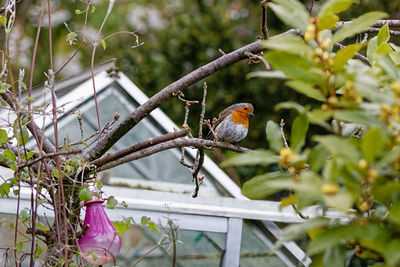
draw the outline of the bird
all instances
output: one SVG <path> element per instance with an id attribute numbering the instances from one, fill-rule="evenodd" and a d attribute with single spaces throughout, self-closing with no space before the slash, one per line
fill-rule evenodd
<path id="1" fill-rule="evenodd" d="M 214 119 L 211 132 L 214 136 L 214 139 L 217 141 L 234 143 L 236 144 L 245 138 L 248 132 L 249 124 L 249 117 L 255 115 L 253 114 L 254 110 L 253 105 L 249 103 L 238 103 L 230 106 L 225 109 L 219 114 L 218 119 Z"/>

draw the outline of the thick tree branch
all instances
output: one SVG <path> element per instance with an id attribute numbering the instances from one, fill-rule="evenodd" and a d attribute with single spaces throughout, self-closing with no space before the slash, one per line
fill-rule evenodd
<path id="1" fill-rule="evenodd" d="M 171 98 L 176 93 L 183 90 L 191 85 L 212 74 L 230 65 L 243 59 L 247 58 L 246 53 L 250 52 L 253 53 L 258 53 L 261 49 L 261 41 L 256 41 L 252 43 L 236 50 L 230 53 L 226 54 L 215 60 L 197 69 L 171 84 L 166 87 L 152 97 L 145 103 L 140 106 L 123 121 L 119 124 L 103 138 L 91 149 L 87 153 L 85 156 L 91 161 L 100 157 L 115 143 L 125 134 L 152 111 L 158 107 L 164 102 Z"/>
<path id="2" fill-rule="evenodd" d="M 183 147 L 188 147 L 188 146 L 207 149 L 214 147 L 231 150 L 237 152 L 241 153 L 245 153 L 250 151 L 249 149 L 245 148 L 235 145 L 229 143 L 217 142 L 210 140 L 201 139 L 197 138 L 179 138 L 177 139 L 161 143 L 141 150 L 128 155 L 112 162 L 102 166 L 98 166 L 97 170 L 101 171 L 115 167 L 131 161 L 146 157 L 159 152 L 170 149 L 174 148 Z"/>
<path id="3" fill-rule="evenodd" d="M 109 153 L 102 157 L 89 163 L 96 166 L 101 166 L 130 154 L 157 144 L 168 141 L 185 136 L 190 132 L 189 128 L 187 128 L 182 130 L 170 133 L 165 134 L 165 135 L 149 139 L 139 143 L 135 144 L 113 153 Z"/>

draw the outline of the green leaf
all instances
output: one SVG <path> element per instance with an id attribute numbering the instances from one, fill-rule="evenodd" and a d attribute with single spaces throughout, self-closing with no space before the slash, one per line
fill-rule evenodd
<path id="1" fill-rule="evenodd" d="M 358 163 L 358 162 L 360 158 L 360 153 L 348 139 L 340 138 L 336 136 L 314 136 L 313 140 L 314 140 L 320 143 L 331 153 L 335 154 L 338 157 L 342 158 L 347 161 L 354 163 Z"/>
<path id="2" fill-rule="evenodd" d="M 267 166 L 271 164 L 276 163 L 279 161 L 279 157 L 270 151 L 266 150 L 258 150 L 256 151 L 252 151 L 247 153 L 239 154 L 236 155 L 228 159 L 221 163 L 222 168 L 223 167 L 229 165 L 233 165 L 237 166 L 248 165 L 250 166 L 255 165 L 263 165 Z"/>
<path id="3" fill-rule="evenodd" d="M 389 26 L 388 24 L 384 24 L 386 25 L 382 26 L 378 33 L 377 45 L 379 46 L 384 43 L 387 43 L 389 40 L 390 39 Z"/>
<path id="4" fill-rule="evenodd" d="M 363 136 L 361 140 L 361 147 L 364 157 L 367 161 L 367 162 L 372 163 L 375 159 L 381 152 L 384 146 L 384 142 L 383 135 L 380 129 L 378 128 L 373 128 L 367 131 Z"/>
<path id="5" fill-rule="evenodd" d="M 305 141 L 306 134 L 308 130 L 309 124 L 307 115 L 305 113 L 301 113 L 295 120 L 293 124 L 291 133 L 290 142 L 290 146 L 295 152 L 300 151 L 301 147 L 304 145 Z"/>
<path id="6" fill-rule="evenodd" d="M 331 12 L 327 12 L 322 16 L 319 19 L 318 17 L 318 22 L 317 27 L 318 25 L 318 30 L 321 31 L 327 29 L 331 29 L 335 27 L 337 22 L 339 21 L 339 17 Z"/>
<path id="7" fill-rule="evenodd" d="M 277 180 L 286 178 L 290 177 L 290 175 L 284 172 L 283 172 L 277 171 L 279 172 L 275 172 L 267 173 L 263 175 L 257 176 L 244 183 L 242 190 L 243 194 L 252 199 L 262 199 L 280 190 L 281 189 L 272 189 L 268 187 L 268 183 L 272 180 Z"/>
<path id="8" fill-rule="evenodd" d="M 283 146 L 283 141 L 280 129 L 280 125 L 279 127 L 278 124 L 271 120 L 267 122 L 266 130 L 266 134 L 267 140 L 269 144 L 270 149 L 277 153 L 279 153 Z"/>
<path id="9" fill-rule="evenodd" d="M 279 35 L 271 38 L 267 40 L 262 42 L 262 47 L 267 48 L 273 50 L 285 51 L 291 54 L 296 54 L 308 58 L 312 55 L 314 51 L 313 48 L 308 45 L 304 42 L 304 39 L 299 36 L 291 34 L 282 34 L 284 35 Z"/>
<path id="10" fill-rule="evenodd" d="M 78 196 L 81 201 L 88 201 L 92 199 L 92 195 L 90 191 L 89 192 L 88 188 L 84 187 L 79 190 L 79 194 Z"/>
<path id="11" fill-rule="evenodd" d="M 275 105 L 274 110 L 277 111 L 281 110 L 282 109 L 292 109 L 298 112 L 298 113 L 302 113 L 305 109 L 303 106 L 295 102 L 289 101 L 285 101 L 287 102 L 282 102 Z"/>
<path id="12" fill-rule="evenodd" d="M 311 84 L 299 81 L 288 81 L 284 84 L 290 87 L 296 91 L 309 97 L 319 101 L 323 102 L 325 101 L 325 97 L 323 95 L 320 90 L 314 88 Z"/>
<path id="13" fill-rule="evenodd" d="M 42 248 L 38 246 L 37 246 L 34 252 L 34 259 L 39 259 L 42 252 Z"/>
<path id="14" fill-rule="evenodd" d="M 339 17 L 335 15 L 347 9 L 354 1 L 355 0 L 331 0 L 329 1 L 328 1 L 322 6 L 318 15 L 318 23 L 317 25 L 319 30 L 330 29 L 334 28 L 337 21 L 338 22 L 339 21 Z"/>
<path id="15" fill-rule="evenodd" d="M 310 153 L 309 160 L 308 162 L 310 166 L 310 169 L 316 172 L 320 172 L 318 171 L 324 166 L 329 155 L 329 153 L 325 148 L 325 147 L 320 144 L 319 144 L 313 148 Z"/>
<path id="16" fill-rule="evenodd" d="M 324 82 L 327 80 L 325 73 L 318 69 L 309 61 L 298 55 L 293 54 L 283 51 L 270 51 L 265 54 L 265 56 L 270 65 L 275 69 L 280 70 L 290 79 L 296 80 L 304 82 L 323 86 Z"/>
<path id="17" fill-rule="evenodd" d="M 26 208 L 22 210 L 19 217 L 20 217 L 20 221 L 23 223 L 29 221 L 31 218 L 28 208 L 27 210 Z"/>
<path id="18" fill-rule="evenodd" d="M 157 227 L 156 224 L 152 221 L 150 221 L 149 220 L 148 225 L 152 233 Z"/>
<path id="19" fill-rule="evenodd" d="M 274 3 L 269 3 L 268 5 L 273 11 L 277 17 L 287 25 L 293 28 L 298 29 L 305 33 L 308 25 L 309 14 L 304 5 L 299 2 L 295 0 L 273 0 Z"/>
<path id="20" fill-rule="evenodd" d="M 57 179 L 61 177 L 60 176 L 58 169 L 56 169 L 56 168 L 52 170 L 51 175 L 52 177 Z"/>
<path id="21" fill-rule="evenodd" d="M 264 78 L 268 78 L 283 79 L 287 79 L 287 78 L 283 72 L 279 71 L 254 71 L 256 72 L 251 72 L 246 75 L 246 79 L 255 78 L 255 77 Z"/>
<path id="22" fill-rule="evenodd" d="M 2 198 L 6 196 L 7 197 L 9 196 L 10 188 L 11 188 L 11 184 L 10 184 L 6 182 L 5 182 L 0 185 L 0 195 Z"/>
<path id="23" fill-rule="evenodd" d="M 345 25 L 341 28 L 333 35 L 332 40 L 333 43 L 340 42 L 347 38 L 359 33 L 363 32 L 365 30 L 369 27 L 373 26 L 376 22 L 376 21 L 384 18 L 388 16 L 388 14 L 383 12 L 377 11 L 372 11 L 374 12 L 370 12 L 366 13 L 355 19 L 349 24 Z"/>
<path id="24" fill-rule="evenodd" d="M 347 212 L 349 211 L 353 204 L 353 198 L 351 194 L 346 192 L 339 192 L 333 195 L 324 195 L 323 197 L 324 201 L 329 208 L 333 208 L 340 211 Z"/>
<path id="25" fill-rule="evenodd" d="M 50 231 L 50 228 L 39 221 L 37 221 L 36 224 L 36 228 L 39 230 L 46 232 Z"/>
<path id="26" fill-rule="evenodd" d="M 388 54 L 390 55 L 389 56 L 396 66 L 399 67 L 400 65 L 400 52 L 392 52 Z"/>
<path id="27" fill-rule="evenodd" d="M 376 54 L 385 55 L 389 54 L 389 53 L 393 52 L 393 50 L 390 45 L 386 43 L 381 43 L 383 44 L 379 45 L 375 52 Z"/>
<path id="28" fill-rule="evenodd" d="M 21 251 L 23 247 L 23 242 L 21 241 L 16 243 L 16 248 L 17 252 L 21 252 Z"/>
<path id="29" fill-rule="evenodd" d="M 123 221 L 117 221 L 113 222 L 113 225 L 117 231 L 118 235 L 122 236 L 125 232 L 127 230 L 130 228 L 130 224 L 128 224 Z"/>
<path id="30" fill-rule="evenodd" d="M 141 219 L 141 224 L 143 227 L 146 226 L 149 222 L 150 218 L 146 216 L 142 216 Z"/>
<path id="31" fill-rule="evenodd" d="M 372 38 L 368 41 L 367 51 L 367 55 L 368 61 L 372 64 L 374 60 L 375 56 L 375 52 L 378 46 L 377 43 L 377 36 L 376 36 Z"/>
<path id="32" fill-rule="evenodd" d="M 104 39 L 101 39 L 100 41 L 104 50 L 106 50 L 106 43 Z"/>
<path id="33" fill-rule="evenodd" d="M 348 9 L 348 8 L 352 3 L 353 5 L 354 0 L 330 0 L 325 3 L 322 6 L 319 12 L 318 17 L 319 18 L 327 13 L 331 13 L 336 14 L 340 13 Z"/>
<path id="34" fill-rule="evenodd" d="M 365 44 L 356 43 L 354 44 L 352 44 L 338 51 L 336 55 L 334 60 L 334 64 L 333 69 L 336 71 L 340 70 L 344 64 L 356 54 L 364 45 Z"/>
<path id="35" fill-rule="evenodd" d="M 0 23 L 4 26 L 6 26 L 7 18 L 4 16 L 0 16 Z"/>
<path id="36" fill-rule="evenodd" d="M 400 262 L 400 252 L 399 254 L 400 248 L 400 239 L 395 237 L 386 244 L 385 245 L 384 253 L 385 263 L 386 263 L 390 266 L 399 266 Z"/>
<path id="37" fill-rule="evenodd" d="M 326 226 L 329 224 L 329 220 L 325 218 L 320 217 L 318 218 L 313 218 L 303 223 L 292 224 L 284 228 L 282 232 L 282 236 L 284 241 L 289 241 L 302 238 L 307 236 L 308 232 L 311 230 L 321 228 Z"/>
<path id="38" fill-rule="evenodd" d="M 110 196 L 107 200 L 107 208 L 112 209 L 114 209 L 117 204 L 118 204 L 118 201 L 112 196 Z"/>
<path id="39" fill-rule="evenodd" d="M 345 266 L 346 260 L 346 249 L 344 246 L 340 245 L 338 246 L 332 247 L 328 249 L 324 252 L 323 259 L 324 266 L 337 267 L 341 267 Z"/>
<path id="40" fill-rule="evenodd" d="M 3 154 L 3 157 L 8 160 L 12 162 L 15 162 L 16 161 L 16 157 L 14 153 L 11 150 L 7 149 L 6 149 Z"/>
<path id="41" fill-rule="evenodd" d="M 24 126 L 23 122 L 19 123 L 18 119 L 17 118 L 14 122 L 13 127 L 13 132 L 18 141 L 20 146 L 26 144 L 29 138 L 29 134 L 26 126 Z"/>
<path id="42" fill-rule="evenodd" d="M 333 115 L 336 120 L 346 122 L 351 122 L 356 123 L 363 124 L 367 126 L 381 126 L 382 124 L 378 119 L 373 116 L 370 115 L 367 111 L 357 110 L 343 110 L 339 111 L 335 111 Z"/>
<path id="43" fill-rule="evenodd" d="M 2 147 L 6 142 L 7 144 L 8 139 L 7 132 L 5 130 L 1 129 L 0 130 L 0 147 Z"/>

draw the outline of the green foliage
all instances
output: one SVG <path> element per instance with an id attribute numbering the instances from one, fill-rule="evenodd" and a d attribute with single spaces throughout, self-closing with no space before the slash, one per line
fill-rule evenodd
<path id="1" fill-rule="evenodd" d="M 89 188 L 84 187 L 79 189 L 79 193 L 78 196 L 81 201 L 87 201 L 92 199 L 92 193 L 87 189 Z"/>
<path id="2" fill-rule="evenodd" d="M 291 126 L 289 148 L 283 147 L 278 125 L 272 121 L 267 121 L 267 137 L 269 149 L 257 154 L 257 160 L 252 159 L 253 153 L 247 158 L 243 155 L 230 158 L 227 162 L 238 165 L 252 165 L 256 162 L 268 162 L 272 169 L 280 170 L 259 175 L 243 184 L 242 192 L 250 198 L 264 199 L 282 190 L 291 190 L 293 194 L 282 199 L 281 206 L 294 205 L 299 209 L 311 205 L 318 205 L 323 210 L 334 209 L 340 213 L 340 219 L 316 218 L 310 219 L 301 224 L 287 227 L 281 242 L 311 237 L 307 244 L 307 252 L 316 266 L 342 266 L 353 257 L 371 264 L 381 262 L 387 266 L 398 266 L 400 262 L 398 251 L 400 244 L 399 232 L 400 222 L 400 184 L 398 180 L 400 170 L 400 69 L 397 45 L 390 43 L 390 32 L 387 24 L 382 27 L 377 36 L 364 43 L 353 42 L 341 49 L 335 50 L 331 44 L 350 38 L 375 24 L 377 20 L 386 17 L 386 13 L 374 11 L 364 14 L 335 30 L 338 14 L 346 10 L 354 1 L 330 0 L 322 4 L 317 17 L 307 19 L 307 26 L 296 24 L 289 19 L 282 19 L 289 27 L 297 27 L 306 32 L 303 37 L 280 37 L 264 42 L 270 50 L 264 55 L 276 73 L 283 72 L 287 80 L 284 84 L 309 99 L 305 104 L 289 102 L 279 104 L 280 108 L 296 109 L 300 113 Z M 281 18 L 284 10 L 288 10 L 287 3 L 275 1 L 272 10 Z M 366 52 L 370 65 L 353 58 L 356 53 L 363 53 L 367 44 Z M 271 79 L 274 75 L 257 74 L 260 78 Z M 318 131 L 308 131 L 312 127 L 323 127 Z"/>

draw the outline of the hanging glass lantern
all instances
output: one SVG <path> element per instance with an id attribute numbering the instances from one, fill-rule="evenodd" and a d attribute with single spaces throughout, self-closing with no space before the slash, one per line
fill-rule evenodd
<path id="1" fill-rule="evenodd" d="M 83 258 L 92 264 L 101 265 L 108 263 L 114 260 L 119 253 L 121 246 L 121 239 L 112 223 L 108 218 L 102 204 L 105 201 L 101 199 L 94 199 L 96 200 L 87 201 L 83 204 L 86 206 L 86 211 L 84 223 L 84 226 L 89 225 L 88 229 L 84 236 L 78 240 L 80 250 L 83 254 Z"/>

